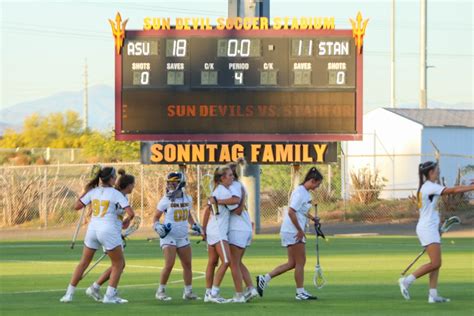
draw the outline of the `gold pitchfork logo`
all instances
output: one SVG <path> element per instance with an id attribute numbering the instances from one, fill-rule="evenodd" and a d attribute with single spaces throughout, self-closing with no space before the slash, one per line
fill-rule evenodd
<path id="1" fill-rule="evenodd" d="M 363 44 L 363 38 L 365 34 L 365 32 L 369 19 L 364 20 L 363 22 L 362 17 L 362 16 L 360 12 L 358 12 L 356 19 L 356 21 L 350 18 L 350 21 L 352 25 L 353 35 L 358 51 L 358 55 L 359 53 L 360 55 Z"/>
<path id="2" fill-rule="evenodd" d="M 122 22 L 121 14 L 117 12 L 115 20 L 115 23 L 113 20 L 109 19 L 108 20 L 111 26 L 113 35 L 115 40 L 115 42 L 116 52 L 118 56 L 120 54 L 120 50 L 123 44 L 123 41 L 125 37 L 125 28 L 128 21 L 128 19 Z"/>

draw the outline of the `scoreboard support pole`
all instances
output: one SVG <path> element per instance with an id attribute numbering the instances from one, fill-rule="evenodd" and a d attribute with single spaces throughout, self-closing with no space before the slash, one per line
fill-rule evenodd
<path id="1" fill-rule="evenodd" d="M 245 164 L 242 181 L 246 188 L 248 193 L 248 205 L 250 218 L 254 224 L 254 230 L 256 234 L 259 234 L 261 229 L 260 220 L 260 179 L 261 169 L 259 164 Z M 257 1 L 253 0 L 228 0 L 228 17 L 269 17 L 270 7 L 269 9 L 270 0 L 261 0 Z"/>

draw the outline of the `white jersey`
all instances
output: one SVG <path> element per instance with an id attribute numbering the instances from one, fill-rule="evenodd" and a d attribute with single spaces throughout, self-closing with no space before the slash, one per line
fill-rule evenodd
<path id="1" fill-rule="evenodd" d="M 96 187 L 85 194 L 80 200 L 85 205 L 91 204 L 92 210 L 92 219 L 87 229 L 99 231 L 108 231 L 112 229 L 121 233 L 123 212 L 125 208 L 129 207 L 128 199 L 119 191 L 112 187 Z"/>
<path id="2" fill-rule="evenodd" d="M 308 221 L 306 216 L 311 207 L 312 202 L 311 196 L 309 192 L 303 185 L 299 185 L 292 193 L 290 198 L 289 207 L 296 211 L 296 216 L 300 227 L 304 230 Z M 292 233 L 296 234 L 297 230 L 290 218 L 288 214 L 289 208 L 284 217 L 280 232 L 285 233 Z"/>
<path id="3" fill-rule="evenodd" d="M 418 195 L 418 204 L 420 215 L 419 220 L 417 226 L 418 229 L 433 229 L 438 230 L 440 222 L 439 212 L 437 208 L 437 204 L 440 196 L 444 190 L 445 187 L 427 180 L 422 186 Z"/>
<path id="4" fill-rule="evenodd" d="M 192 197 L 184 193 L 183 192 L 183 197 L 176 198 L 172 202 L 169 197 L 165 196 L 160 200 L 157 206 L 157 210 L 165 213 L 164 224 L 171 223 L 171 230 L 168 236 L 175 238 L 183 238 L 188 236 L 188 219 L 190 215 L 192 208 Z"/>
<path id="5" fill-rule="evenodd" d="M 219 211 L 219 215 L 215 215 L 211 213 L 211 216 L 208 223 L 207 231 L 211 233 L 216 234 L 221 238 L 227 237 L 229 229 L 230 211 L 231 209 L 235 209 L 239 205 L 218 205 Z M 228 199 L 232 197 L 230 189 L 222 185 L 218 185 L 211 195 L 218 200 Z"/>
<path id="6" fill-rule="evenodd" d="M 232 211 L 230 218 L 229 231 L 241 231 L 252 232 L 252 226 L 251 222 L 250 217 L 245 207 L 242 211 L 241 215 L 234 214 Z M 244 186 L 238 181 L 233 181 L 232 185 L 229 188 L 233 196 L 240 197 L 238 198 L 242 199 L 242 192 L 244 192 L 247 198 L 247 193 Z"/>

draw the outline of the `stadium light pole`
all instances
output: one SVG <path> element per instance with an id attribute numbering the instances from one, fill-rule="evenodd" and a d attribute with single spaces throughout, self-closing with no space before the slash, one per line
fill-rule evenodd
<path id="1" fill-rule="evenodd" d="M 395 27 L 396 23 L 396 0 L 392 0 L 392 4 L 391 29 L 391 107 L 394 108 L 396 107 L 396 66 L 395 37 L 396 31 Z"/>
<path id="2" fill-rule="evenodd" d="M 419 106 L 422 110 L 427 108 L 427 45 L 427 0 L 420 0 L 420 102 Z"/>
<path id="3" fill-rule="evenodd" d="M 260 165 L 256 164 L 246 164 L 243 173 L 242 181 L 248 192 L 248 205 L 250 217 L 254 224 L 255 233 L 260 233 L 260 171 L 261 173 Z M 270 12 L 269 4 L 270 0 L 228 0 L 228 17 L 265 17 L 269 18 Z"/>

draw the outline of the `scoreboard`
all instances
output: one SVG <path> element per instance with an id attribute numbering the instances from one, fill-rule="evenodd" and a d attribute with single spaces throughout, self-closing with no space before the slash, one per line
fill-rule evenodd
<path id="1" fill-rule="evenodd" d="M 326 141 L 357 140 L 362 138 L 362 53 L 359 53 L 351 30 L 209 30 L 172 30 L 126 31 L 121 53 L 116 55 L 116 136 L 122 140 L 189 141 Z"/>

